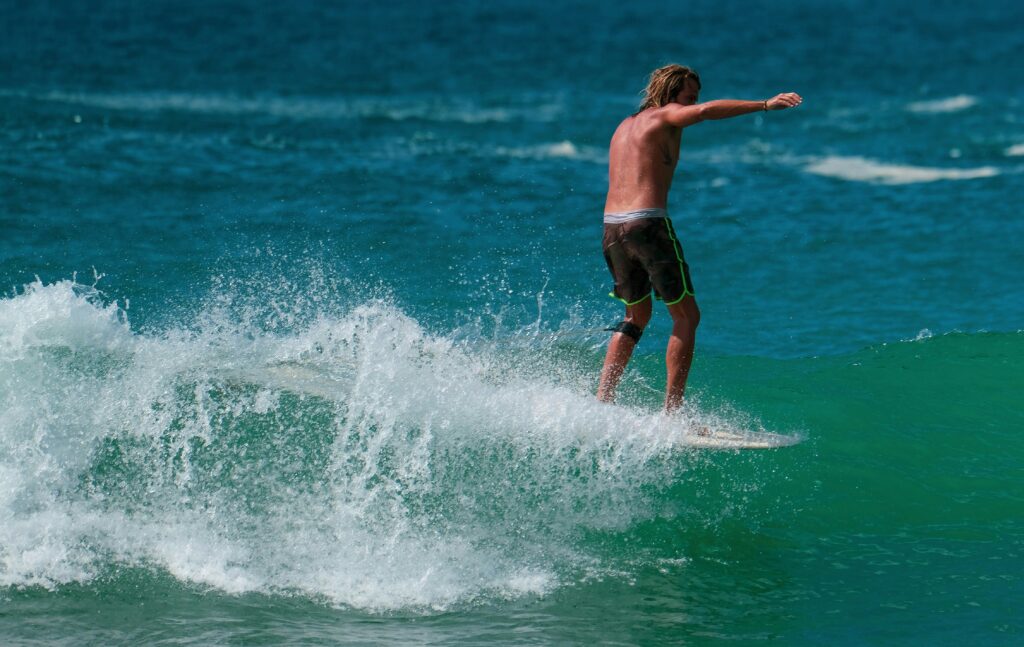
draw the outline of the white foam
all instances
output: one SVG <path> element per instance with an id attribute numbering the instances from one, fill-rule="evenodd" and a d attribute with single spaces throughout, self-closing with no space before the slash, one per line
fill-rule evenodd
<path id="1" fill-rule="evenodd" d="M 62 344 L 74 349 L 85 348 L 99 348 L 113 351 L 131 338 L 121 311 L 115 302 L 99 308 L 87 299 L 96 290 L 70 281 L 62 281 L 48 286 L 37 281 L 28 285 L 16 299 L 0 299 L 0 353 L 9 360 L 29 349 L 60 339 Z"/>
<path id="2" fill-rule="evenodd" d="M 959 112 L 975 106 L 978 102 L 978 98 L 968 95 L 958 95 L 950 97 L 910 103 L 906 106 L 906 110 L 917 113 L 928 113 L 933 114 Z"/>
<path id="3" fill-rule="evenodd" d="M 1024 156 L 1024 143 L 1020 143 L 1011 146 L 1005 149 L 1004 154 L 1007 156 Z"/>
<path id="4" fill-rule="evenodd" d="M 890 185 L 896 185 L 931 182 L 946 180 L 966 180 L 999 176 L 998 168 L 989 166 L 961 169 L 924 167 L 880 162 L 861 157 L 830 156 L 815 160 L 805 166 L 806 172 L 851 181 L 856 181 Z"/>
<path id="5" fill-rule="evenodd" d="M 218 296 L 190 326 L 147 335 L 132 332 L 124 312 L 95 292 L 67 281 L 49 285 L 36 283 L 0 302 L 0 557 L 0 585 L 54 585 L 91 580 L 113 564 L 160 569 L 178 579 L 230 592 L 295 592 L 366 610 L 447 609 L 483 598 L 546 594 L 595 562 L 575 540 L 583 528 L 622 528 L 660 513 L 651 494 L 676 483 L 684 466 L 678 448 L 697 425 L 729 430 L 732 424 L 709 413 L 677 418 L 598 403 L 589 391 L 510 367 L 490 351 L 428 334 L 417 322 L 387 303 L 371 302 L 272 333 L 229 312 L 250 312 Z M 295 322 L 285 310 L 296 299 L 287 294 L 268 306 L 276 317 Z M 264 303 L 274 298 L 254 289 Z"/>

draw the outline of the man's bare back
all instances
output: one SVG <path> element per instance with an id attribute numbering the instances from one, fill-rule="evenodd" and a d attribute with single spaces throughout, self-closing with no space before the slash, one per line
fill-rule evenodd
<path id="1" fill-rule="evenodd" d="M 667 121 L 666 108 L 649 108 L 627 118 L 620 123 L 611 140 L 609 154 L 609 187 L 604 212 L 609 213 L 630 211 L 647 208 L 666 208 L 668 195 L 679 157 L 682 127 L 673 125 Z M 678 98 L 690 105 L 695 104 L 699 91 L 695 82 L 689 80 Z"/>
<path id="2" fill-rule="evenodd" d="M 609 343 L 598 389 L 598 399 L 612 401 L 622 373 L 652 314 L 651 286 L 668 307 L 674 325 L 666 353 L 667 378 L 665 408 L 668 412 L 680 407 L 694 348 L 696 328 L 701 317 L 679 240 L 667 214 L 668 195 L 678 160 L 683 129 L 707 119 L 723 119 L 759 111 L 780 110 L 797 106 L 803 101 L 796 93 L 784 93 L 763 101 L 720 100 L 697 104 L 701 81 L 691 69 L 673 64 L 653 71 L 640 111 L 622 121 L 611 138 L 609 157 L 609 186 L 604 211 L 605 217 L 604 254 L 616 286 L 613 294 L 627 306 L 624 320 L 612 329 L 616 332 Z"/>

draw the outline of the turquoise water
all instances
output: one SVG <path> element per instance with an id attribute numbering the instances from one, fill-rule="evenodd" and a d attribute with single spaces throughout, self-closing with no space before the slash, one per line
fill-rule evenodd
<path id="1" fill-rule="evenodd" d="M 374 8 L 304 1 L 276 8 L 240 3 L 52 4 L 0 8 L 0 286 L 0 637 L 5 644 L 557 643 L 1014 644 L 1021 640 L 1024 442 L 1020 187 L 1024 158 L 1021 8 L 999 1 L 977 7 L 871 2 L 678 6 L 527 2 Z M 800 109 L 696 126 L 686 133 L 669 207 L 692 270 L 703 315 L 686 410 L 675 420 L 660 417 L 668 317 L 657 311 L 612 407 L 593 400 L 608 327 L 621 317 L 599 249 L 608 139 L 652 68 L 672 60 L 694 65 L 704 79 L 703 99 L 802 93 Z M 695 426 L 800 436 L 798 445 L 763 451 L 706 451 L 680 446 Z"/>

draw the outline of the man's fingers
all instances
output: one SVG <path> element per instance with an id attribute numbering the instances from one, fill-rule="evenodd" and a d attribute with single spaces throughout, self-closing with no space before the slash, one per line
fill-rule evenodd
<path id="1" fill-rule="evenodd" d="M 777 95 L 776 99 L 786 107 L 796 107 L 802 103 L 802 97 L 795 93 L 784 93 Z"/>
<path id="2" fill-rule="evenodd" d="M 773 110 L 778 110 L 796 107 L 802 103 L 802 97 L 796 93 L 781 93 L 766 102 L 766 108 Z"/>

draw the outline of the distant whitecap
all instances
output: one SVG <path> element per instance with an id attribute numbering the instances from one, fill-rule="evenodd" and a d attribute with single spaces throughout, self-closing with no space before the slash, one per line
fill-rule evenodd
<path id="1" fill-rule="evenodd" d="M 805 170 L 814 174 L 847 180 L 892 185 L 932 182 L 943 180 L 964 180 L 998 176 L 999 169 L 989 166 L 970 168 L 938 168 L 886 163 L 855 156 L 828 156 L 814 161 L 806 166 Z"/>
<path id="2" fill-rule="evenodd" d="M 596 147 L 584 146 L 578 146 L 567 139 L 560 142 L 532 146 L 516 147 L 496 147 L 493 152 L 499 156 L 507 157 L 541 159 L 561 158 L 601 163 L 607 163 L 607 154 L 605 150 Z"/>
<path id="3" fill-rule="evenodd" d="M 919 113 L 950 113 L 965 110 L 974 106 L 978 103 L 978 98 L 968 95 L 958 95 L 952 97 L 911 103 L 906 106 L 908 111 Z"/>

